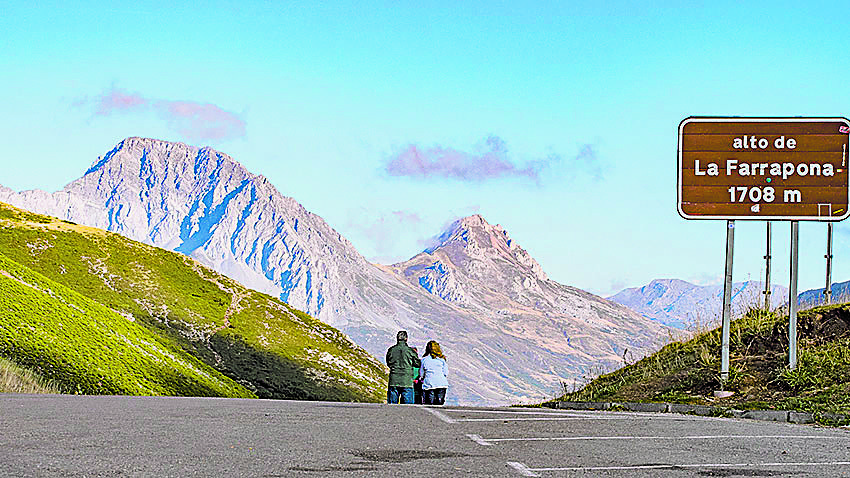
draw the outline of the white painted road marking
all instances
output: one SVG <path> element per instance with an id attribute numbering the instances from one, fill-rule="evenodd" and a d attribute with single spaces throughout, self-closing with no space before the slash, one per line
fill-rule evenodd
<path id="1" fill-rule="evenodd" d="M 463 422 L 561 421 L 580 420 L 638 420 L 642 419 L 695 420 L 718 420 L 711 417 L 699 417 L 649 413 L 575 412 L 571 411 L 563 412 L 512 410 L 476 410 L 441 408 L 442 411 L 432 408 L 424 408 L 446 423 L 455 424 Z M 602 471 L 659 470 L 714 468 L 731 468 L 735 467 L 753 469 L 760 467 L 771 468 L 790 468 L 841 467 L 844 473 L 850 466 L 850 462 L 841 461 L 825 462 L 704 463 L 692 464 L 653 464 L 639 465 L 548 467 L 533 468 L 521 462 L 507 460 L 506 465 L 520 475 L 527 477 L 540 477 L 542 473 L 573 472 L 589 472 L 590 476 Z M 607 441 L 622 440 L 660 441 L 693 440 L 850 440 L 850 436 L 798 435 L 697 435 L 671 436 L 570 436 L 503 438 L 485 438 L 478 434 L 465 434 L 469 439 L 481 446 L 493 446 L 503 442 Z M 458 413 L 467 416 L 477 414 L 502 415 L 477 418 L 452 418 L 448 415 Z"/>
<path id="2" fill-rule="evenodd" d="M 705 435 L 683 436 L 583 436 L 549 437 L 505 438 L 484 438 L 479 435 L 470 435 L 468 437 L 473 441 L 481 445 L 492 445 L 496 442 L 527 441 L 563 441 L 618 440 L 679 440 L 683 439 L 690 440 L 733 439 L 815 439 L 838 440 L 850 440 L 850 436 L 828 436 L 806 435 Z"/>
<path id="3" fill-rule="evenodd" d="M 693 420 L 716 420 L 716 418 L 708 417 L 685 416 L 676 414 L 618 412 L 591 413 L 569 412 L 518 411 L 502 410 L 479 410 L 447 409 L 443 411 L 464 414 L 474 414 L 472 413 L 505 415 L 509 417 L 491 418 L 455 418 L 456 422 L 495 421 L 515 421 L 578 420 L 637 420 L 649 418 L 655 420 L 672 420 L 676 421 Z M 531 415 L 534 417 L 524 418 L 509 418 L 518 415 Z"/>
<path id="4" fill-rule="evenodd" d="M 850 466 L 850 462 L 798 462 L 776 463 L 735 463 L 677 464 L 639 465 L 617 466 L 583 467 L 534 468 L 530 468 L 523 463 L 513 462 L 507 462 L 508 465 L 515 469 L 524 476 L 540 476 L 538 472 L 579 471 L 619 471 L 649 469 L 669 469 L 692 468 L 721 468 L 742 467 L 746 468 L 765 467 L 809 467 L 828 466 L 839 467 Z"/>
<path id="5" fill-rule="evenodd" d="M 541 417 L 519 418 L 470 418 L 454 419 L 455 422 L 498 422 L 521 421 L 565 421 L 588 420 L 634 420 L 645 419 L 645 417 L 641 417 L 621 416 L 617 417 L 597 416 L 562 416 L 560 417 Z M 663 420 L 682 420 L 675 417 L 668 417 L 660 416 L 652 418 Z"/>
<path id="6" fill-rule="evenodd" d="M 508 410 L 489 410 L 445 409 L 448 412 L 453 412 L 467 414 L 472 414 L 476 413 L 483 414 L 495 414 L 518 415 L 544 415 L 567 416 L 586 416 L 588 415 L 578 412 L 568 412 L 546 411 Z"/>
<path id="7" fill-rule="evenodd" d="M 518 471 L 522 475 L 528 477 L 539 477 L 540 475 L 531 471 L 530 469 L 523 464 L 518 462 L 507 462 L 507 465 L 513 468 Z"/>
<path id="8" fill-rule="evenodd" d="M 452 424 L 457 422 L 456 420 L 451 418 L 445 414 L 438 410 L 433 408 L 427 407 L 423 407 L 423 409 L 434 415 L 441 420 L 446 423 Z"/>
<path id="9" fill-rule="evenodd" d="M 656 413 L 628 412 L 594 411 L 556 411 L 496 410 L 484 410 L 452 409 L 446 408 L 445 411 L 465 414 L 480 413 L 511 415 L 540 415 L 557 416 L 580 417 L 594 417 L 603 415 L 621 417 L 647 417 L 651 418 L 664 417 L 683 418 L 683 415 L 675 415 Z M 694 419 L 709 418 L 711 417 L 687 416 L 688 419 Z"/>
<path id="10" fill-rule="evenodd" d="M 474 434 L 467 434 L 467 438 L 468 437 L 473 441 L 480 445 L 485 446 L 490 446 L 493 444 L 481 438 L 480 435 Z"/>

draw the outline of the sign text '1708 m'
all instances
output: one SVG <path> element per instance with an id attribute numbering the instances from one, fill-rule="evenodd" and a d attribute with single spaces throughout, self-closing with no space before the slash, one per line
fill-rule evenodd
<path id="1" fill-rule="evenodd" d="M 850 121 L 842 118 L 688 118 L 679 125 L 678 212 L 687 219 L 742 219 L 838 221 L 848 217 L 848 177 L 847 152 L 850 139 Z"/>

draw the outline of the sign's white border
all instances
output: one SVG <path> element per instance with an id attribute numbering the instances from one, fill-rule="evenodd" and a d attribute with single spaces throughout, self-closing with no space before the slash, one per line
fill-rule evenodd
<path id="1" fill-rule="evenodd" d="M 827 121 L 844 122 L 850 129 L 850 120 L 843 117 L 740 117 L 733 116 L 724 117 L 691 116 L 683 120 L 679 125 L 677 150 L 678 160 L 677 187 L 677 209 L 680 216 L 685 219 L 708 220 L 750 220 L 773 221 L 807 221 L 830 222 L 839 222 L 850 216 L 850 207 L 845 207 L 845 213 L 841 216 L 766 216 L 750 215 L 728 216 L 709 216 L 703 215 L 695 216 L 686 214 L 682 209 L 682 177 L 683 169 L 682 146 L 684 126 L 692 122 L 799 122 L 823 122 Z M 850 198 L 850 190 L 847 197 Z"/>

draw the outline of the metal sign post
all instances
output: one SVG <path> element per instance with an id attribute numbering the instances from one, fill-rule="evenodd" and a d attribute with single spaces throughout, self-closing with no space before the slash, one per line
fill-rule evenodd
<path id="1" fill-rule="evenodd" d="M 825 255 L 826 261 L 826 280 L 824 293 L 825 297 L 825 304 L 828 305 L 832 303 L 831 277 L 832 269 L 832 246 L 833 224 L 828 222 L 827 227 L 827 254 Z"/>
<path id="2" fill-rule="evenodd" d="M 770 299 L 771 290 L 770 283 L 771 261 L 771 236 L 772 222 L 767 220 L 766 254 L 763 258 L 766 260 L 765 271 L 765 284 L 764 297 L 765 295 L 764 308 L 765 311 L 770 311 L 771 302 Z"/>
<path id="3" fill-rule="evenodd" d="M 721 381 L 722 386 L 727 382 L 729 375 L 729 367 L 731 311 L 731 300 L 733 265 L 734 233 L 735 220 L 727 220 L 727 227 L 726 258 L 722 316 Z"/>
<path id="4" fill-rule="evenodd" d="M 798 304 L 797 291 L 798 269 L 799 221 L 791 221 L 791 242 L 789 308 L 789 369 L 794 370 L 797 364 L 797 314 Z"/>
<path id="5" fill-rule="evenodd" d="M 731 317 L 731 290 L 734 220 L 790 221 L 792 233 L 789 345 L 789 364 L 792 369 L 797 365 L 797 293 L 799 221 L 837 222 L 850 217 L 850 165 L 846 154 L 850 151 L 850 119 L 838 117 L 825 118 L 779 117 L 688 117 L 680 123 L 678 149 L 677 210 L 684 219 L 727 220 L 727 251 L 724 289 L 721 376 L 723 383 L 729 378 L 729 333 Z M 765 301 L 766 309 L 770 304 L 770 223 L 768 223 Z M 826 258 L 831 261 L 830 247 Z M 828 275 L 832 265 L 828 262 Z"/>

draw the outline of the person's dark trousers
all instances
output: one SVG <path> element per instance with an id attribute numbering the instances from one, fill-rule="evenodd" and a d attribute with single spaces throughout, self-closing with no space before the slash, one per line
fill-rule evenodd
<path id="1" fill-rule="evenodd" d="M 438 389 L 423 390 L 423 403 L 431 405 L 444 405 L 446 390 L 446 388 L 436 388 Z"/>
<path id="2" fill-rule="evenodd" d="M 387 400 L 389 404 L 414 404 L 414 392 L 412 387 L 396 387 L 390 386 L 388 389 Z"/>
<path id="3" fill-rule="evenodd" d="M 414 380 L 414 404 L 423 404 L 423 396 L 422 383 L 418 380 Z"/>

